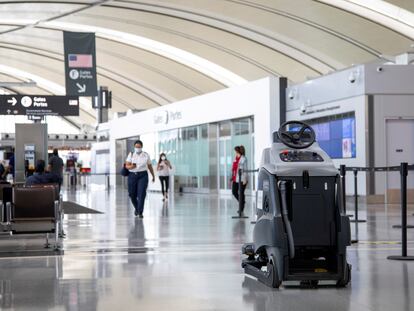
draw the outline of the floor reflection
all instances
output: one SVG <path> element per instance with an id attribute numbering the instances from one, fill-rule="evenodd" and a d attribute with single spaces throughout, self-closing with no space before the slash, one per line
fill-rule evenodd
<path id="1" fill-rule="evenodd" d="M 65 229 L 67 236 L 64 242 L 65 255 L 61 257 L 0 258 L 0 308 L 13 310 L 166 310 L 200 310 L 204 311 L 221 310 L 325 310 L 346 311 L 350 310 L 367 311 L 412 310 L 414 292 L 411 275 L 414 275 L 414 264 L 388 261 L 386 257 L 391 254 L 400 253 L 400 245 L 394 243 L 400 239 L 400 231 L 391 228 L 391 224 L 398 223 L 400 215 L 398 207 L 370 206 L 366 212 L 366 206 L 361 204 L 361 217 L 367 215 L 368 223 L 352 225 L 353 235 L 361 241 L 349 248 L 349 260 L 353 266 L 353 284 L 345 289 L 326 287 L 315 289 L 305 289 L 289 286 L 274 290 L 243 274 L 241 267 L 241 245 L 251 240 L 253 226 L 250 219 L 231 219 L 237 210 L 237 204 L 231 196 L 203 195 L 188 194 L 174 196 L 163 202 L 160 193 L 149 193 L 143 219 L 135 218 L 126 191 L 78 190 L 65 193 L 66 198 L 104 212 L 100 215 L 70 215 L 65 218 Z M 409 231 L 409 253 L 414 254 L 414 231 Z M 246 214 L 251 215 L 253 202 L 249 197 Z M 410 205 L 410 214 L 414 211 Z"/>

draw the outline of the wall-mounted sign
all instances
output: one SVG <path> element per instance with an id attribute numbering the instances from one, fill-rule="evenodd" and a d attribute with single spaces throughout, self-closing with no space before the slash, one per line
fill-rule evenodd
<path id="1" fill-rule="evenodd" d="M 75 96 L 54 96 L 32 95 L 0 95 L 0 115 L 19 115 L 42 116 L 46 115 L 67 116 L 79 116 L 79 97 Z"/>
<path id="2" fill-rule="evenodd" d="M 95 37 L 95 33 L 86 33 L 68 32 L 64 31 L 64 47 L 65 67 L 66 89 L 66 95 L 91 96 L 97 96 L 96 64 L 96 58 Z"/>
<path id="3" fill-rule="evenodd" d="M 308 115 L 316 113 L 318 113 L 340 109 L 340 106 L 335 106 L 323 108 L 315 109 L 309 108 L 309 111 L 305 105 L 306 109 L 301 110 L 301 115 Z"/>
<path id="4" fill-rule="evenodd" d="M 182 113 L 179 111 L 170 111 L 164 110 L 166 111 L 157 112 L 154 116 L 154 124 L 167 124 L 173 121 L 182 119 Z"/>

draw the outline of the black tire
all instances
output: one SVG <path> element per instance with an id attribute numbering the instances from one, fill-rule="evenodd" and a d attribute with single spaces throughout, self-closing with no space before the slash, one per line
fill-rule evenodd
<path id="1" fill-rule="evenodd" d="M 319 283 L 319 280 L 312 280 L 311 279 L 310 284 L 312 288 L 317 288 Z"/>
<path id="2" fill-rule="evenodd" d="M 274 256 L 272 256 L 269 258 L 269 262 L 267 265 L 268 272 L 270 273 L 269 278 L 269 282 L 268 286 L 271 286 L 272 288 L 276 288 L 278 289 L 282 283 L 282 281 L 280 277 L 279 276 L 276 265 L 276 261 Z"/>
<path id="3" fill-rule="evenodd" d="M 347 263 L 345 265 L 345 269 L 344 274 L 342 279 L 338 280 L 336 286 L 339 287 L 346 287 L 349 283 L 351 280 L 351 265 Z"/>
<path id="4" fill-rule="evenodd" d="M 317 288 L 319 283 L 319 280 L 302 280 L 300 283 L 300 287 L 305 288 Z"/>

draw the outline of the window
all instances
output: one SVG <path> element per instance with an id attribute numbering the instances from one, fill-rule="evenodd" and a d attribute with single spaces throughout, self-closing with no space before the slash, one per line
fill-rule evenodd
<path id="1" fill-rule="evenodd" d="M 355 120 L 355 112 L 348 112 L 350 113 L 339 114 L 321 118 L 307 120 L 303 121 L 312 126 L 316 134 L 316 139 L 322 149 L 333 159 L 346 158 L 355 158 L 356 156 Z"/>
<path id="2" fill-rule="evenodd" d="M 249 134 L 249 119 L 239 119 L 241 120 L 236 120 L 232 121 L 233 127 L 233 135 L 244 135 Z"/>

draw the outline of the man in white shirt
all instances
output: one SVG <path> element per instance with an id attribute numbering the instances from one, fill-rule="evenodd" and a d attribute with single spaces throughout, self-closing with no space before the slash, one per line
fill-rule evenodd
<path id="1" fill-rule="evenodd" d="M 143 218 L 143 214 L 146 194 L 148 183 L 148 174 L 147 170 L 149 170 L 152 176 L 152 182 L 155 182 L 155 177 L 149 154 L 142 150 L 143 145 L 142 141 L 138 140 L 134 143 L 134 151 L 129 154 L 126 160 L 125 167 L 129 170 L 128 181 L 128 190 L 131 201 L 135 209 L 135 216 L 138 216 L 139 218 Z"/>

